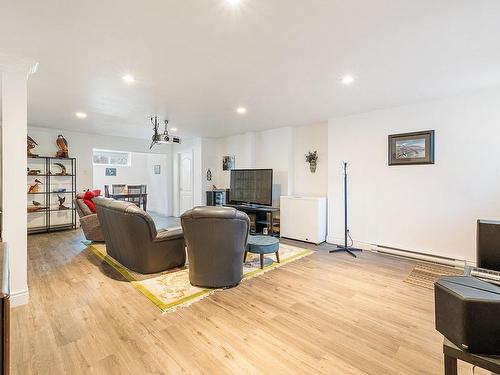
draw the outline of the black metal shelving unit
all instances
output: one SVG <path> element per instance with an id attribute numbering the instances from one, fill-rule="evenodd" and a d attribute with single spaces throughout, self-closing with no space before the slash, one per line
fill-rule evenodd
<path id="1" fill-rule="evenodd" d="M 74 206 L 74 201 L 76 197 L 76 158 L 62 158 L 54 157 L 34 156 L 28 158 L 28 168 L 37 161 L 36 166 L 39 167 L 43 166 L 44 169 L 42 173 L 31 175 L 28 173 L 27 177 L 29 181 L 33 181 L 38 178 L 43 184 L 43 191 L 27 193 L 29 202 L 36 200 L 32 197 L 44 196 L 44 204 L 47 208 L 32 212 L 28 212 L 28 215 L 43 215 L 43 225 L 32 226 L 30 227 L 28 222 L 28 234 L 48 232 L 72 229 L 76 229 L 76 210 Z M 71 212 L 71 221 L 63 223 L 54 223 L 52 216 L 55 213 L 62 213 L 64 212 Z M 53 206 L 52 199 L 59 194 L 67 197 L 65 204 L 69 209 L 61 210 Z M 66 167 L 67 174 L 62 175 L 54 172 L 52 169 L 58 161 Z M 53 191 L 53 183 L 67 183 L 70 188 L 63 192 Z"/>

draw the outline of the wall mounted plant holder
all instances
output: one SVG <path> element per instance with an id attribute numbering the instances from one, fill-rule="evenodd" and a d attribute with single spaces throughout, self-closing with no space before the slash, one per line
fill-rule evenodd
<path id="1" fill-rule="evenodd" d="M 310 169 L 311 173 L 315 173 L 316 172 L 318 157 L 317 151 L 313 151 L 315 152 L 307 152 L 309 153 L 305 155 L 306 159 L 306 163 L 307 161 L 309 164 Z"/>

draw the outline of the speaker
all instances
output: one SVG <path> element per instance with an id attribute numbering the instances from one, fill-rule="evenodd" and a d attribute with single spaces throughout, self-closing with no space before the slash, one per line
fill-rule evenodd
<path id="1" fill-rule="evenodd" d="M 477 225 L 477 247 L 476 249 L 477 253 L 477 267 L 500 271 L 500 222 L 496 221 L 478 220 Z"/>
<path id="2" fill-rule="evenodd" d="M 442 277 L 435 284 L 435 317 L 436 329 L 457 346 L 470 353 L 490 355 L 500 355 L 500 288 L 494 285 L 472 277 Z"/>

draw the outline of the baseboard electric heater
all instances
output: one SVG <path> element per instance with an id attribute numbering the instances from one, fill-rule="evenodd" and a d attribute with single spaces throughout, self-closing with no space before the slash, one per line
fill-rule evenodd
<path id="1" fill-rule="evenodd" d="M 466 264 L 465 260 L 460 260 L 452 258 L 429 254 L 408 250 L 377 244 L 371 244 L 373 250 L 383 254 L 393 255 L 408 258 L 435 263 L 456 267 L 464 268 Z"/>

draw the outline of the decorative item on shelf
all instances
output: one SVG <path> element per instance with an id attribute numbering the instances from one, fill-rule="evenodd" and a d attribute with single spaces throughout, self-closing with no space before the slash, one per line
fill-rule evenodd
<path id="1" fill-rule="evenodd" d="M 306 161 L 307 162 L 309 163 L 311 173 L 315 173 L 316 172 L 318 157 L 317 151 L 313 151 L 315 152 L 307 152 L 309 153 L 305 155 Z"/>
<path id="2" fill-rule="evenodd" d="M 434 130 L 426 131 L 388 135 L 388 165 L 404 165 L 427 164 L 434 164 Z"/>
<path id="3" fill-rule="evenodd" d="M 222 163 L 223 167 L 223 171 L 227 171 L 231 170 L 235 168 L 235 156 L 223 156 L 223 159 Z"/>
<path id="4" fill-rule="evenodd" d="M 63 135 L 58 135 L 56 142 L 56 144 L 58 148 L 58 150 L 56 154 L 56 157 L 61 158 L 68 158 L 68 144 L 66 140 Z"/>
<path id="5" fill-rule="evenodd" d="M 28 213 L 41 211 L 47 209 L 47 207 L 46 206 L 42 206 L 38 201 L 32 200 L 33 206 L 28 206 L 27 210 L 28 212 Z"/>
<path id="6" fill-rule="evenodd" d="M 216 185 L 212 185 L 212 190 L 217 190 L 217 189 Z"/>
<path id="7" fill-rule="evenodd" d="M 37 169 L 37 170 L 32 169 L 31 171 L 30 168 L 27 168 L 27 172 L 29 173 L 26 173 L 30 176 L 35 176 L 41 174 L 41 170 Z"/>
<path id="8" fill-rule="evenodd" d="M 29 193 L 35 193 L 39 192 L 40 185 L 43 184 L 40 180 L 36 179 L 29 185 L 28 192 Z"/>
<path id="9" fill-rule="evenodd" d="M 212 173 L 210 169 L 208 169 L 207 172 L 206 177 L 207 181 L 212 181 Z"/>
<path id="10" fill-rule="evenodd" d="M 65 188 L 57 188 L 52 191 L 55 193 L 64 193 L 68 190 Z"/>
<path id="11" fill-rule="evenodd" d="M 62 169 L 61 170 L 59 173 L 56 173 L 57 176 L 65 176 L 67 175 L 67 171 L 65 166 L 61 163 L 55 163 L 53 164 L 57 166 Z"/>
<path id="12" fill-rule="evenodd" d="M 35 140 L 28 135 L 27 138 L 27 156 L 30 157 L 36 157 L 39 155 L 31 153 L 31 150 L 35 148 L 38 144 Z"/>
<path id="13" fill-rule="evenodd" d="M 58 210 L 69 210 L 70 208 L 64 205 L 64 203 L 66 199 L 66 197 L 62 197 L 58 195 L 57 195 L 59 203 Z"/>

